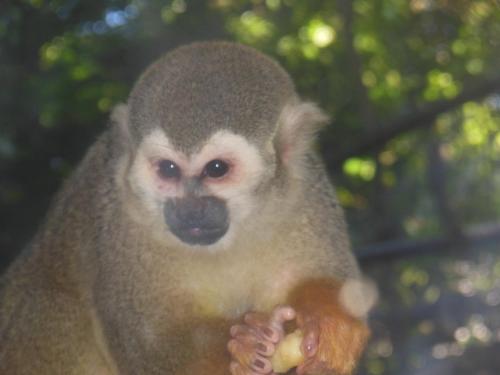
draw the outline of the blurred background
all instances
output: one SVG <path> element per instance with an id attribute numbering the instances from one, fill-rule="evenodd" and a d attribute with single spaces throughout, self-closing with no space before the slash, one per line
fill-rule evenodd
<path id="1" fill-rule="evenodd" d="M 0 10 L 0 269 L 4 269 L 33 235 L 57 189 L 83 155 L 88 146 L 107 125 L 110 108 L 125 99 L 132 84 L 144 67 L 169 49 L 191 41 L 211 39 L 233 40 L 252 46 L 276 58 L 293 77 L 302 96 L 317 102 L 332 115 L 332 122 L 321 135 L 318 147 L 338 188 L 338 195 L 346 210 L 354 248 L 366 273 L 378 283 L 381 297 L 371 319 L 374 335 L 360 368 L 360 374 L 498 375 L 500 371 L 500 2 L 496 0 L 222 0 L 197 1 L 117 0 L 2 0 Z"/>

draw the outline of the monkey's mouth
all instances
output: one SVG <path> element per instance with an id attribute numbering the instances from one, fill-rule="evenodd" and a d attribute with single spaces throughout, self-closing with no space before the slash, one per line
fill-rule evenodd
<path id="1" fill-rule="evenodd" d="M 182 241 L 188 244 L 193 245 L 210 245 L 216 243 L 219 239 L 225 235 L 228 229 L 228 226 L 211 228 L 207 227 L 203 228 L 198 226 L 181 226 L 179 227 L 170 227 L 170 229 L 174 235 Z"/>
<path id="2" fill-rule="evenodd" d="M 227 208 L 224 201 L 218 198 L 210 196 L 202 197 L 190 197 L 169 199 L 165 204 L 164 209 L 164 215 L 166 223 L 172 233 L 182 241 L 191 245 L 209 245 L 213 244 L 226 234 L 229 226 L 229 217 Z"/>

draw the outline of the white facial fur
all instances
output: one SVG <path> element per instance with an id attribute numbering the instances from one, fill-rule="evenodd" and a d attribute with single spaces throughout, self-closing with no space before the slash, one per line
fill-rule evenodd
<path id="1" fill-rule="evenodd" d="M 155 129 L 141 141 L 135 159 L 132 164 L 128 179 L 130 186 L 141 202 L 147 213 L 163 226 L 163 231 L 168 232 L 163 220 L 163 203 L 169 198 L 182 197 L 186 195 L 184 183 L 189 178 L 200 176 L 207 163 L 216 159 L 224 160 L 230 164 L 230 169 L 226 176 L 219 179 L 203 178 L 203 195 L 210 195 L 225 200 L 229 210 L 230 226 L 225 236 L 215 244 L 207 247 L 212 249 L 227 247 L 233 237 L 235 229 L 251 212 L 255 205 L 252 192 L 259 183 L 265 171 L 264 162 L 256 147 L 248 142 L 241 136 L 226 130 L 216 132 L 195 154 L 187 155 L 174 148 L 169 140 L 161 129 Z M 157 172 L 157 163 L 161 160 L 169 160 L 175 163 L 181 170 L 182 177 L 178 180 L 169 180 L 161 179 Z"/>

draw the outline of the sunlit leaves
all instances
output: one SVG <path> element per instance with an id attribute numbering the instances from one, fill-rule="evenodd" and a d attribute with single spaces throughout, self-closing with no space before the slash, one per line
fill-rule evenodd
<path id="1" fill-rule="evenodd" d="M 498 4 L 494 4 L 489 1 L 472 1 L 466 14 L 467 20 L 471 25 L 476 26 L 486 19 L 491 16 Z"/>
<path id="2" fill-rule="evenodd" d="M 430 286 L 426 288 L 426 289 L 423 296 L 425 302 L 429 303 L 430 304 L 434 303 L 438 301 L 441 295 L 441 290 L 439 287 L 435 286 Z"/>
<path id="3" fill-rule="evenodd" d="M 261 41 L 269 38 L 274 33 L 274 27 L 272 23 L 252 11 L 246 11 L 238 17 L 233 17 L 228 20 L 228 28 L 237 38 L 243 42 L 251 44 L 256 44 Z"/>
<path id="4" fill-rule="evenodd" d="M 376 52 L 380 47 L 375 35 L 368 33 L 358 33 L 355 37 L 354 42 L 355 46 L 359 52 Z"/>
<path id="5" fill-rule="evenodd" d="M 266 0 L 265 2 L 267 7 L 272 10 L 278 10 L 280 8 L 281 4 L 281 0 Z"/>
<path id="6" fill-rule="evenodd" d="M 410 8 L 412 12 L 416 14 L 432 10 L 434 7 L 434 1 L 430 0 L 412 0 L 408 3 L 410 3 Z"/>
<path id="7" fill-rule="evenodd" d="M 491 106 L 473 102 L 468 102 L 462 108 L 462 132 L 455 138 L 453 143 L 454 147 L 462 149 L 461 155 L 468 147 L 480 147 L 484 150 L 485 148 L 492 147 L 490 151 L 493 155 L 498 152 L 496 145 L 496 137 L 500 131 L 500 115 Z"/>
<path id="8" fill-rule="evenodd" d="M 484 68 L 484 62 L 482 59 L 478 58 L 473 58 L 466 62 L 466 71 L 472 75 L 477 75 L 483 72 Z"/>
<path id="9" fill-rule="evenodd" d="M 185 12 L 187 8 L 187 5 L 185 0 L 173 0 L 170 4 L 163 7 L 161 11 L 161 17 L 164 22 L 168 24 L 173 23 L 176 18 L 179 15 Z"/>
<path id="10" fill-rule="evenodd" d="M 358 178 L 365 181 L 369 181 L 373 179 L 376 170 L 376 166 L 374 161 L 370 159 L 350 158 L 344 162 L 343 169 L 344 173 L 352 177 Z"/>
<path id="11" fill-rule="evenodd" d="M 299 41 L 294 37 L 290 35 L 286 35 L 286 36 L 281 37 L 277 45 L 277 50 L 279 54 L 285 56 L 289 56 L 293 55 L 295 50 L 299 49 Z"/>
<path id="12" fill-rule="evenodd" d="M 368 371 L 370 375 L 380 375 L 386 373 L 387 369 L 386 367 L 386 363 L 379 358 L 381 357 L 378 357 L 370 358 L 371 356 L 368 355 L 368 358 L 366 366 Z"/>
<path id="13" fill-rule="evenodd" d="M 464 55 L 467 51 L 467 45 L 463 39 L 460 39 L 456 40 L 451 44 L 452 50 L 453 51 L 455 55 Z"/>
<path id="14" fill-rule="evenodd" d="M 64 38 L 57 38 L 51 42 L 44 45 L 41 49 L 41 62 L 43 68 L 48 68 L 60 59 L 64 46 L 63 47 L 64 42 Z"/>
<path id="15" fill-rule="evenodd" d="M 351 208 L 361 209 L 366 208 L 368 203 L 365 198 L 365 197 L 359 194 L 354 193 L 340 186 L 337 190 L 337 195 L 342 207 Z"/>
<path id="16" fill-rule="evenodd" d="M 423 94 L 425 99 L 429 101 L 432 101 L 444 98 L 449 99 L 453 98 L 459 93 L 461 88 L 461 84 L 456 81 L 450 73 L 441 71 L 436 69 L 430 71 L 427 75 L 427 87 Z"/>
<path id="17" fill-rule="evenodd" d="M 319 48 L 323 48 L 328 46 L 334 41 L 336 37 L 336 33 L 333 27 L 322 20 L 318 18 L 316 18 L 309 21 L 309 23 L 300 30 L 301 39 L 308 42 L 312 42 L 315 46 Z"/>
<path id="18" fill-rule="evenodd" d="M 56 66 L 63 67 L 67 67 L 73 80 L 78 81 L 87 79 L 98 72 L 99 70 L 98 66 L 94 60 L 86 55 L 79 55 L 77 49 L 78 39 L 71 35 L 64 35 L 66 36 L 57 37 L 51 41 L 43 45 L 40 50 L 40 62 L 42 70 L 48 70 Z"/>
<path id="19" fill-rule="evenodd" d="M 393 149 L 388 149 L 386 150 L 385 150 L 379 154 L 379 160 L 382 165 L 386 166 L 390 166 L 394 164 L 397 160 L 397 156 Z"/>
<path id="20" fill-rule="evenodd" d="M 126 96 L 127 88 L 122 82 L 114 82 L 105 77 L 106 72 L 95 57 L 101 52 L 93 36 L 66 33 L 51 40 L 40 47 L 40 66 L 43 72 L 49 77 L 53 75 L 52 79 L 45 81 L 43 77 L 38 77 L 31 82 L 33 89 L 41 94 L 38 99 L 38 120 L 43 127 L 50 128 L 56 126 L 68 116 L 74 117 L 91 124 L 103 113 L 110 111 L 111 107 Z M 119 13 L 107 11 L 106 15 L 107 21 L 111 22 L 109 15 Z M 74 109 L 71 111 L 67 111 L 68 106 Z"/>
<path id="21" fill-rule="evenodd" d="M 402 285 L 409 287 L 415 286 L 420 287 L 426 286 L 429 282 L 429 274 L 425 270 L 413 265 L 408 264 L 404 269 L 401 274 L 400 279 Z"/>
<path id="22" fill-rule="evenodd" d="M 463 110 L 464 117 L 463 126 L 463 138 L 468 145 L 475 146 L 485 146 L 486 143 L 500 131 L 500 124 L 492 117 L 490 109 L 486 106 L 471 102 L 464 105 Z"/>

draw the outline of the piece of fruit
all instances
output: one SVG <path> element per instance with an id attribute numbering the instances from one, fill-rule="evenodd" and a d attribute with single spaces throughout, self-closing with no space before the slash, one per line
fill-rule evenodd
<path id="1" fill-rule="evenodd" d="M 301 330 L 297 329 L 293 333 L 287 334 L 279 344 L 271 359 L 272 366 L 274 373 L 286 373 L 290 369 L 300 364 L 304 361 L 304 356 L 301 350 L 301 343 L 303 338 L 303 334 Z"/>

